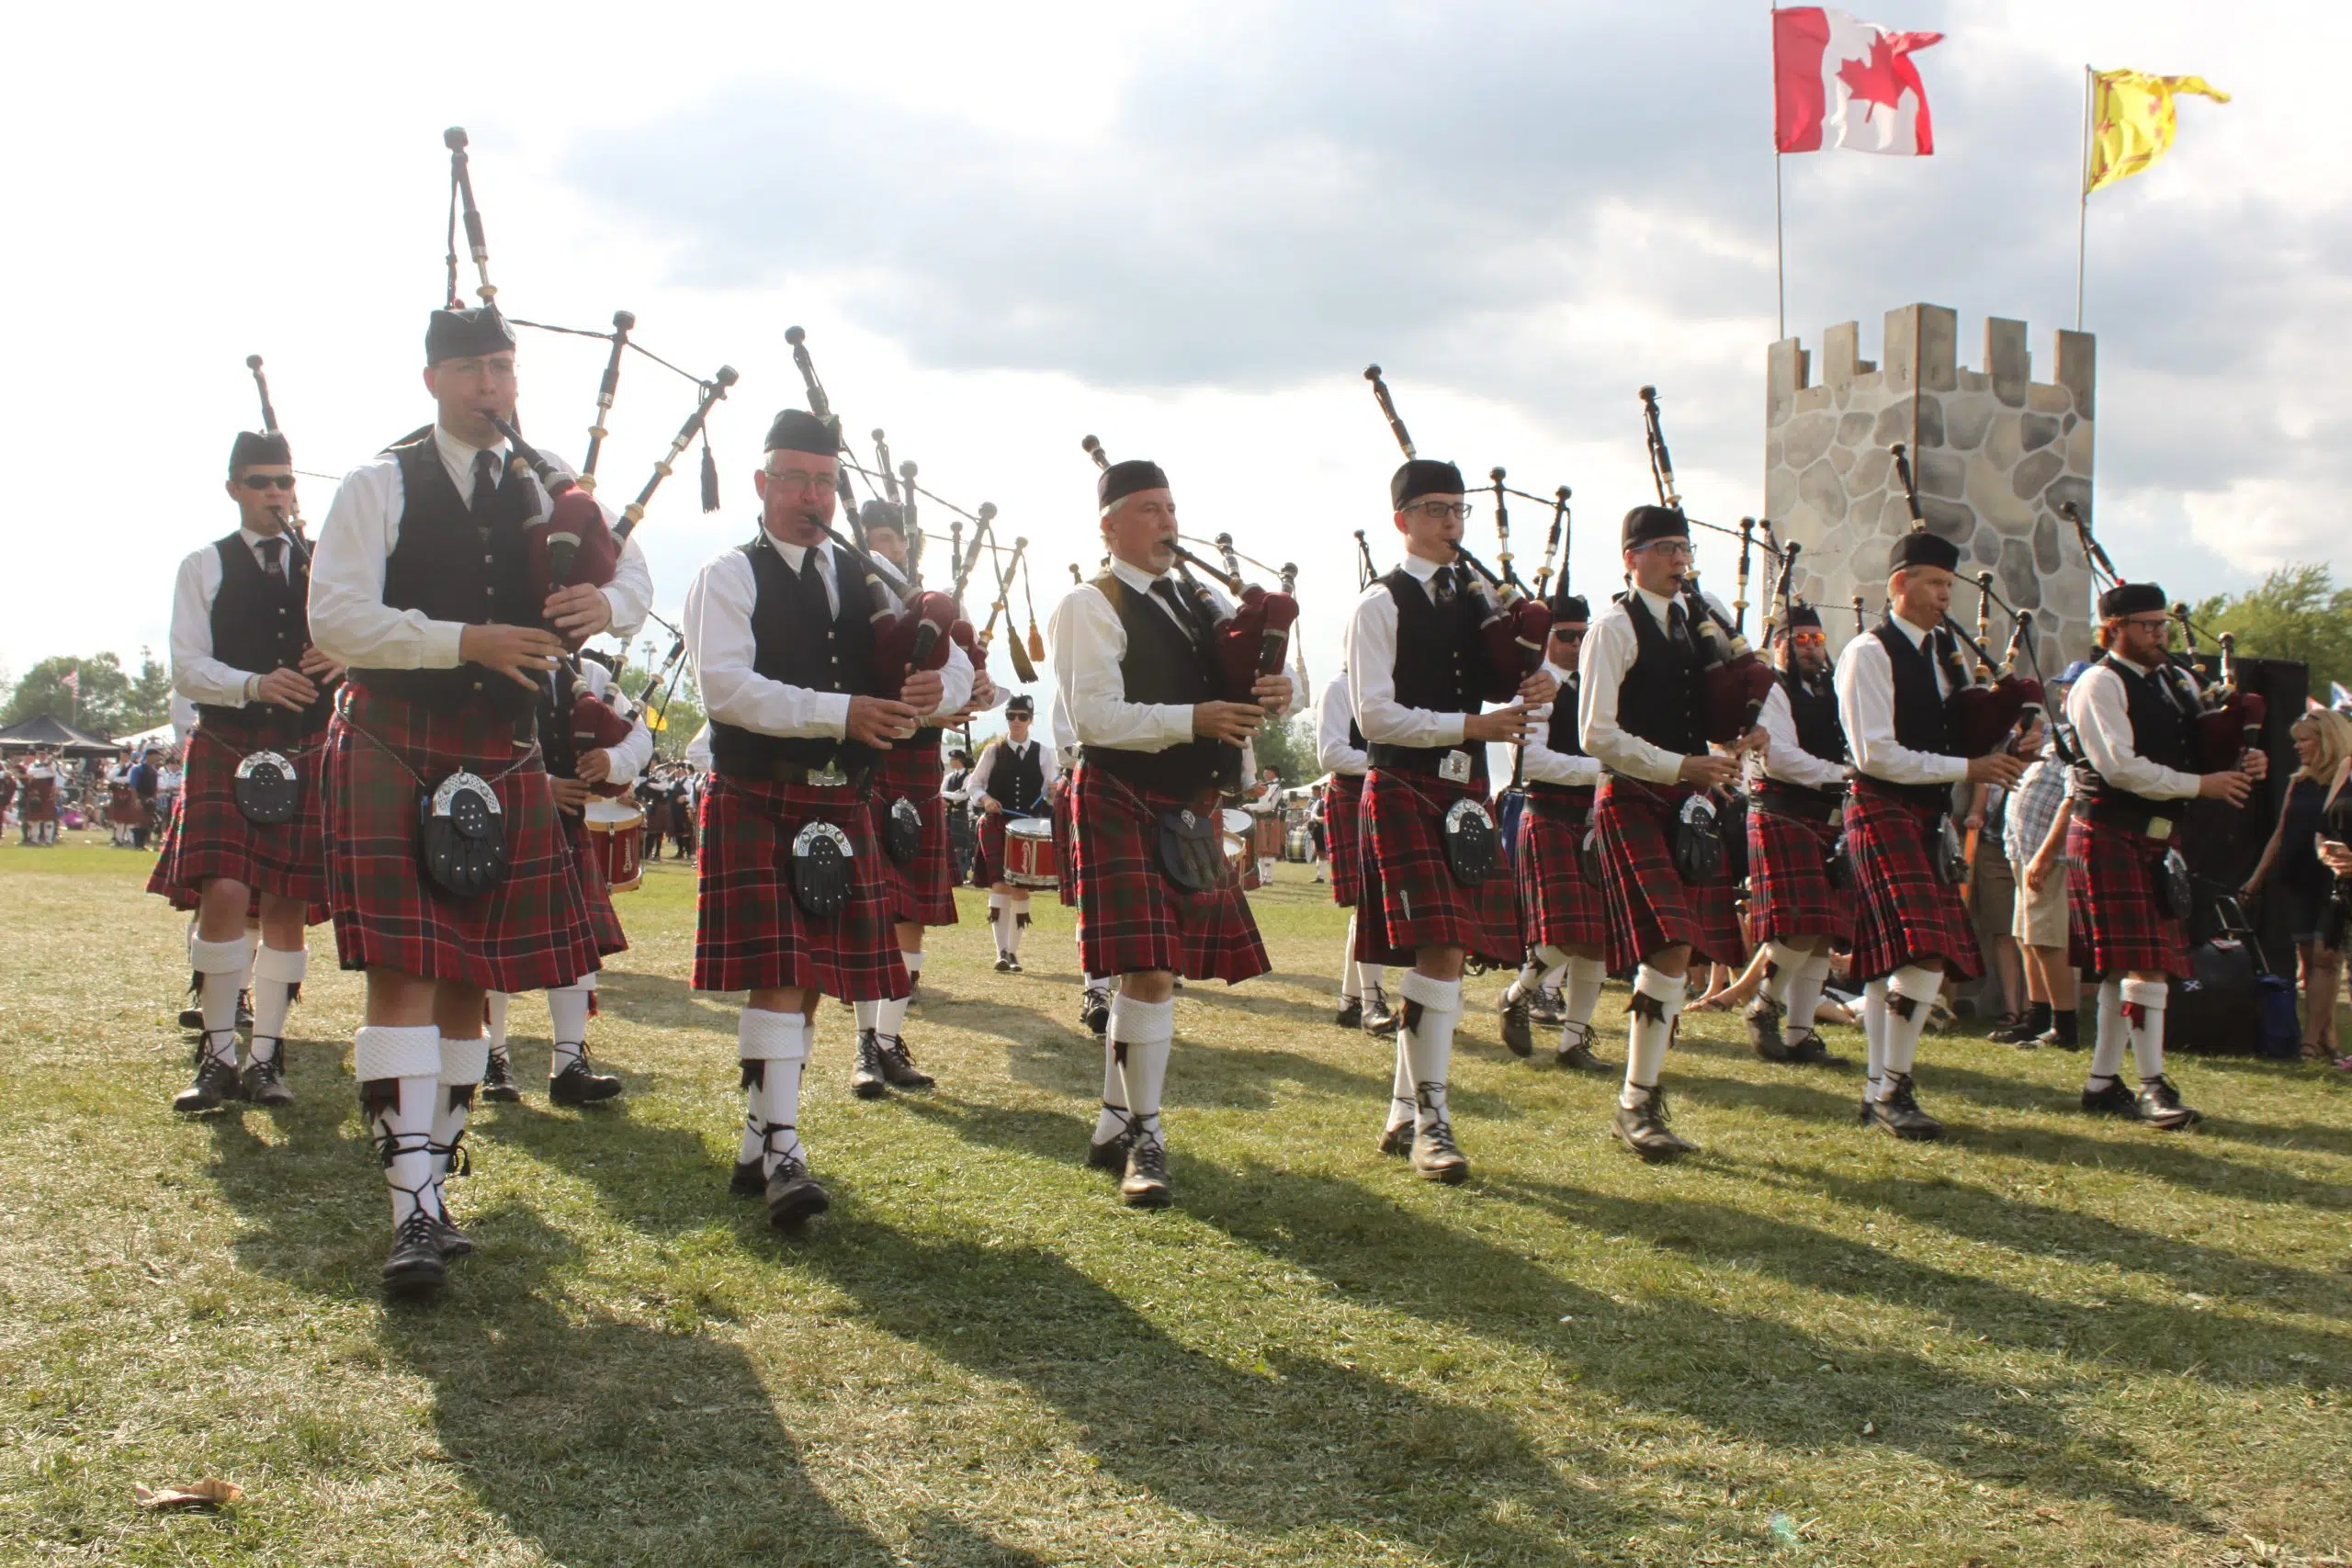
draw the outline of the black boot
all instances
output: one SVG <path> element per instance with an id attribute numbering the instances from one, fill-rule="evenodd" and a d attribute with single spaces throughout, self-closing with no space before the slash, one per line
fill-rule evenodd
<path id="1" fill-rule="evenodd" d="M 1412 1156 L 1415 1130 L 1415 1122 L 1410 1119 L 1384 1130 L 1377 1150 L 1383 1156 L 1408 1159 Z"/>
<path id="2" fill-rule="evenodd" d="M 1555 1047 L 1555 1061 L 1562 1068 L 1582 1071 L 1601 1070 L 1608 1066 L 1595 1053 L 1591 1044 L 1592 1032 L 1589 1026 L 1563 1023 L 1562 1043 Z"/>
<path id="3" fill-rule="evenodd" d="M 1091 1032 L 1099 1037 L 1106 1032 L 1110 1010 L 1110 1002 L 1106 993 L 1091 988 L 1082 992 L 1080 1011 L 1080 1021 Z"/>
<path id="4" fill-rule="evenodd" d="M 253 1104 L 275 1108 L 294 1103 L 296 1097 L 284 1079 L 283 1066 L 284 1046 L 283 1041 L 273 1041 L 274 1051 L 266 1057 L 254 1053 L 240 1076 L 242 1096 Z"/>
<path id="5" fill-rule="evenodd" d="M 1782 1023 L 1785 1009 L 1781 1004 L 1759 993 L 1743 1012 L 1750 1045 L 1760 1059 L 1782 1065 L 1792 1060 L 1790 1050 L 1783 1034 Z"/>
<path id="6" fill-rule="evenodd" d="M 934 1086 L 935 1078 L 916 1067 L 901 1037 L 894 1035 L 878 1037 L 882 1043 L 881 1067 L 884 1076 L 890 1087 L 902 1089 L 928 1089 Z"/>
<path id="7" fill-rule="evenodd" d="M 512 1074 L 510 1056 L 504 1047 L 492 1047 L 488 1051 L 484 1077 L 479 1091 L 484 1100 L 500 1102 L 520 1102 L 522 1096 Z"/>
<path id="8" fill-rule="evenodd" d="M 1379 1038 L 1393 1039 L 1396 1032 L 1398 1021 L 1381 986 L 1375 983 L 1364 999 L 1362 1026 L 1366 1033 Z"/>
<path id="9" fill-rule="evenodd" d="M 1135 1118 L 1131 1124 L 1126 1163 L 1120 1187 L 1121 1201 L 1127 1206 L 1145 1208 L 1165 1208 L 1173 1201 L 1164 1143 L 1156 1130 L 1144 1130 L 1141 1118 Z"/>
<path id="10" fill-rule="evenodd" d="M 1786 1060 L 1789 1064 L 1839 1067 L 1849 1065 L 1849 1058 L 1829 1052 L 1815 1029 L 1804 1028 L 1789 1041 Z"/>
<path id="11" fill-rule="evenodd" d="M 2095 1089 L 2086 1087 L 2081 1093 L 2081 1109 L 2086 1112 L 2113 1116 L 2122 1120 L 2136 1121 L 2141 1117 L 2140 1099 L 2118 1079 L 2110 1079 L 2103 1089 Z"/>
<path id="12" fill-rule="evenodd" d="M 788 1231 L 798 1229 L 807 1221 L 828 1211 L 830 1196 L 809 1173 L 802 1157 L 797 1153 L 781 1157 L 767 1178 L 764 1188 L 768 1223 L 775 1229 Z"/>
<path id="13" fill-rule="evenodd" d="M 381 1269 L 381 1282 L 387 1294 L 399 1298 L 420 1299 L 434 1296 L 447 1281 L 447 1269 L 435 1216 L 420 1208 L 397 1228 L 391 1250 Z"/>
<path id="14" fill-rule="evenodd" d="M 1669 1161 L 1697 1151 L 1698 1145 L 1674 1134 L 1668 1125 L 1665 1097 L 1661 1086 L 1648 1089 L 1641 1104 L 1630 1110 L 1619 1103 L 1612 1118 L 1612 1132 L 1630 1149 L 1647 1162 Z"/>
<path id="15" fill-rule="evenodd" d="M 243 1098 L 243 1088 L 237 1068 L 208 1049 L 211 1038 L 208 1035 L 198 1044 L 195 1075 L 191 1084 L 173 1098 L 174 1111 L 187 1114 L 207 1112 Z"/>
<path id="16" fill-rule="evenodd" d="M 1917 1103 L 1911 1075 L 1890 1072 L 1887 1076 L 1888 1089 L 1884 1095 L 1871 1103 L 1871 1121 L 1902 1140 L 1928 1141 L 1939 1138 L 1944 1129 L 1941 1122 L 1920 1109 Z"/>
<path id="17" fill-rule="evenodd" d="M 852 1079 L 853 1093 L 859 1099 L 872 1100 L 883 1098 L 888 1092 L 888 1083 L 877 1033 L 874 1029 L 866 1028 L 858 1032 L 855 1065 Z"/>
<path id="18" fill-rule="evenodd" d="M 1125 1172 L 1128 1147 L 1133 1136 L 1131 1122 L 1123 1122 L 1121 1129 L 1106 1140 L 1097 1142 L 1091 1139 L 1085 1163 L 1091 1168 L 1116 1174 Z M 1102 1109 L 1124 1118 L 1127 1115 L 1125 1108 L 1103 1102 Z"/>
<path id="19" fill-rule="evenodd" d="M 1362 998 L 1342 996 L 1334 1021 L 1336 1025 L 1344 1029 L 1362 1029 L 1363 1021 L 1364 1008 Z"/>
<path id="20" fill-rule="evenodd" d="M 624 1089 L 618 1077 L 595 1072 L 582 1043 L 577 1055 L 549 1079 L 549 1096 L 551 1102 L 559 1106 L 575 1107 L 600 1102 L 618 1096 Z"/>
<path id="21" fill-rule="evenodd" d="M 2177 1091 L 2164 1075 L 2142 1081 L 2137 1100 L 2141 1118 L 2153 1127 L 2165 1131 L 2183 1130 L 2201 1121 L 2201 1113 L 2183 1104 Z"/>
<path id="22" fill-rule="evenodd" d="M 1500 997 L 1498 1003 L 1502 1042 L 1513 1055 L 1523 1059 L 1531 1056 L 1533 1049 L 1532 999 L 1521 993 L 1515 981 Z"/>

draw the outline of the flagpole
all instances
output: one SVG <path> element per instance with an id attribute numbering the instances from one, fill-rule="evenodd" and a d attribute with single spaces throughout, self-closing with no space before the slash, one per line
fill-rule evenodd
<path id="1" fill-rule="evenodd" d="M 1774 162 L 1776 254 L 1776 282 L 1778 299 L 1778 328 L 1775 341 L 1786 339 L 1785 272 L 1785 249 L 1782 202 L 1781 154 L 1776 147 Z"/>
<path id="2" fill-rule="evenodd" d="M 2076 332 L 2084 331 L 2084 310 L 2087 202 L 2092 141 L 2095 130 L 2093 122 L 2093 101 L 2095 91 L 2095 70 L 2086 63 L 2085 67 L 2085 93 L 2078 185 L 2077 317 Z"/>

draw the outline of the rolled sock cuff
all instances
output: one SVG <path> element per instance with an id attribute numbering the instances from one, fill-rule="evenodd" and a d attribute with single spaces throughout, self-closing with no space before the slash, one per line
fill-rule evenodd
<path id="1" fill-rule="evenodd" d="M 479 1084 L 484 1076 L 488 1055 L 488 1042 L 483 1038 L 458 1039 L 443 1036 L 438 1039 L 437 1075 L 440 1082 L 449 1087 Z"/>
<path id="2" fill-rule="evenodd" d="M 1400 979 L 1399 993 L 1406 1000 L 1417 1002 L 1430 1011 L 1458 1013 L 1462 1007 L 1462 983 L 1458 980 L 1439 980 L 1415 970 L 1408 970 Z"/>
<path id="3" fill-rule="evenodd" d="M 282 950 L 264 945 L 254 956 L 254 977 L 257 980 L 274 981 L 289 985 L 300 984 L 306 976 L 308 953 L 307 948 Z"/>
<path id="4" fill-rule="evenodd" d="M 1891 977 L 1889 987 L 1891 995 L 1910 999 L 1923 1007 L 1931 1006 L 1942 989 L 1945 977 L 1941 971 L 1917 966 L 1905 966 L 1896 970 Z"/>
<path id="5" fill-rule="evenodd" d="M 2148 1010 L 2163 1010 L 2166 1006 L 2170 984 L 2165 980 L 2148 981 L 2127 978 L 2120 982 L 2120 998 L 2123 1006 L 2136 1006 Z"/>
<path id="6" fill-rule="evenodd" d="M 745 1060 L 802 1060 L 808 1055 L 805 1023 L 802 1014 L 770 1011 L 745 1007 L 739 1020 L 739 1056 Z"/>
<path id="7" fill-rule="evenodd" d="M 1687 976 L 1668 976 L 1644 964 L 1637 968 L 1633 987 L 1635 992 L 1650 997 L 1663 1004 L 1666 1019 L 1669 1021 L 1679 1014 L 1687 998 Z"/>
<path id="8" fill-rule="evenodd" d="M 1143 1045 L 1161 1044 L 1172 1041 L 1174 1003 L 1172 999 L 1156 1003 L 1136 1002 L 1122 995 L 1114 998 L 1106 1037 L 1125 1044 Z"/>
<path id="9" fill-rule="evenodd" d="M 910 976 L 919 975 L 923 968 L 924 955 L 922 950 L 919 949 L 910 953 L 902 953 L 902 962 Z"/>
<path id="10" fill-rule="evenodd" d="M 437 1029 L 430 1024 L 412 1027 L 362 1026 L 354 1034 L 354 1077 L 361 1083 L 388 1079 L 439 1077 L 442 1066 L 441 1037 Z"/>
<path id="11" fill-rule="evenodd" d="M 245 941 L 241 937 L 223 942 L 209 942 L 199 938 L 189 944 L 192 965 L 200 975 L 243 974 L 252 961 L 252 954 Z"/>

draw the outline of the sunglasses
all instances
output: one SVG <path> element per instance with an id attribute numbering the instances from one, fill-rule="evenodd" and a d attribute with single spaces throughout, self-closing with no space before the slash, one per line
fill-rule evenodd
<path id="1" fill-rule="evenodd" d="M 242 477 L 239 482 L 243 487 L 251 491 L 260 491 L 274 488 L 280 491 L 290 491 L 295 488 L 297 476 L 290 474 L 279 475 L 248 474 Z"/>

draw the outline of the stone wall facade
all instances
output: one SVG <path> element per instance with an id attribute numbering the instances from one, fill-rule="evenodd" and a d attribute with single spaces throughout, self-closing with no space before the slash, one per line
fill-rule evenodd
<path id="1" fill-rule="evenodd" d="M 2095 338 L 2062 329 L 2055 333 L 2053 381 L 2034 381 L 2024 322 L 1990 318 L 1981 371 L 1958 365 L 1956 311 L 1915 303 L 1886 313 L 1884 367 L 1860 358 L 1857 323 L 1835 325 L 1824 334 L 1820 381 L 1812 380 L 1813 356 L 1794 337 L 1772 344 L 1768 359 L 1766 506 L 1781 538 L 1802 545 L 1793 591 L 1821 608 L 1836 648 L 1856 630 L 1850 603 L 1860 592 L 1874 622 L 1883 603 L 1888 547 L 1912 523 L 1888 448 L 1897 441 L 1909 446 L 1927 526 L 1962 546 L 1963 576 L 1993 570 L 1996 592 L 2033 613 L 2041 666 L 2050 673 L 2091 651 L 2091 580 L 2074 529 L 2056 510 L 2068 500 L 2092 520 Z M 1977 595 L 1964 584 L 1954 601 L 1954 617 L 1973 626 Z M 1995 611 L 1996 636 L 2006 641 L 2007 619 Z"/>

